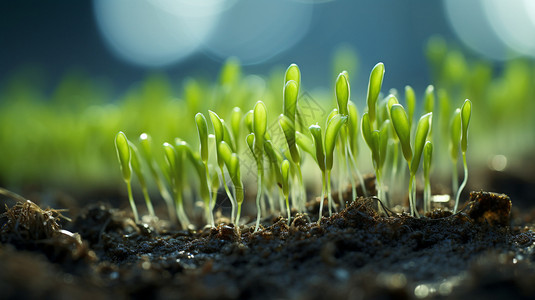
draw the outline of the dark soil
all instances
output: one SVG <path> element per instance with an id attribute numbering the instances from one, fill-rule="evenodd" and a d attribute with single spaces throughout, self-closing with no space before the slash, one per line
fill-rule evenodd
<path id="1" fill-rule="evenodd" d="M 100 204 L 87 206 L 72 223 L 63 219 L 60 210 L 44 210 L 29 201 L 20 201 L 0 217 L 0 299 L 38 298 L 43 299 L 129 299 L 338 299 L 439 298 L 458 299 L 535 298 L 535 234 L 526 216 L 511 215 L 511 201 L 504 195 L 482 192 L 472 192 L 466 209 L 454 215 L 447 211 L 437 210 L 419 219 L 405 214 L 377 215 L 376 210 L 378 204 L 375 198 L 359 198 L 339 213 L 322 218 L 320 226 L 306 215 L 294 215 L 290 226 L 280 217 L 264 221 L 264 228 L 254 234 L 254 227 L 244 226 L 238 229 L 225 224 L 196 231 L 154 229 L 150 225 L 135 224 L 126 212 Z"/>

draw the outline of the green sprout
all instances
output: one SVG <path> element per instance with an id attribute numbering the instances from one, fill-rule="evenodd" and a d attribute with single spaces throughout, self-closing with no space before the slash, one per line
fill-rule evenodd
<path id="1" fill-rule="evenodd" d="M 150 216 L 154 218 L 155 214 L 153 206 L 149 195 L 145 177 L 143 173 L 138 151 L 136 146 L 133 143 L 129 142 L 130 151 L 131 157 L 131 166 L 139 181 L 148 211 Z"/>
<path id="2" fill-rule="evenodd" d="M 348 154 L 352 163 L 352 169 L 356 174 L 363 191 L 364 196 L 368 195 L 364 181 L 363 177 L 358 168 L 356 159 L 359 153 L 358 137 L 359 127 L 359 116 L 358 111 L 356 106 L 353 102 L 349 101 L 348 104 L 348 120 L 347 124 L 348 130 L 348 139 L 349 149 Z M 356 197 L 356 191 L 352 191 L 353 199 L 357 198 Z"/>
<path id="3" fill-rule="evenodd" d="M 366 99 L 367 104 L 370 124 L 373 130 L 375 128 L 373 124 L 375 124 L 376 120 L 376 104 L 382 85 L 385 69 L 384 64 L 380 62 L 375 65 L 370 74 L 367 93 L 367 101 Z"/>
<path id="4" fill-rule="evenodd" d="M 282 214 L 285 208 L 284 201 L 283 178 L 281 169 L 283 160 L 285 159 L 282 152 L 275 148 L 271 140 L 267 140 L 264 144 L 264 150 L 270 162 L 269 175 L 269 181 L 271 184 L 266 186 L 266 189 L 269 189 L 269 186 L 273 187 L 272 192 L 277 194 L 279 209 Z M 274 207 L 272 198 L 269 203 Z"/>
<path id="5" fill-rule="evenodd" d="M 173 203 L 173 199 L 168 190 L 161 177 L 160 169 L 159 168 L 153 157 L 151 137 L 146 133 L 142 133 L 139 138 L 141 149 L 141 154 L 148 166 L 150 172 L 155 182 L 160 193 L 166 204 L 170 219 L 171 220 L 175 219 Z"/>
<path id="6" fill-rule="evenodd" d="M 235 197 L 237 204 L 237 209 L 235 221 L 235 225 L 239 226 L 239 221 L 241 213 L 241 208 L 244 198 L 244 191 L 239 164 L 239 159 L 236 153 L 233 153 L 231 147 L 223 140 L 219 145 L 218 149 L 224 162 L 232 182 L 234 186 L 235 193 Z"/>
<path id="7" fill-rule="evenodd" d="M 122 172 L 123 178 L 127 186 L 128 196 L 132 211 L 133 211 L 135 222 L 139 222 L 139 217 L 136 205 L 134 201 L 132 193 L 131 180 L 131 175 L 132 171 L 131 166 L 131 150 L 128 139 L 127 139 L 125 134 L 120 130 L 115 137 L 115 146 L 119 163 L 120 163 L 120 168 Z"/>
<path id="8" fill-rule="evenodd" d="M 279 124 L 285 136 L 285 137 L 292 162 L 296 167 L 298 184 L 299 189 L 296 191 L 300 194 L 296 197 L 300 200 L 295 201 L 299 204 L 298 211 L 304 211 L 306 200 L 306 192 L 303 183 L 301 167 L 301 157 L 298 149 L 296 145 L 296 124 L 295 120 L 298 115 L 298 99 L 301 76 L 300 71 L 297 65 L 293 64 L 288 67 L 288 68 L 285 74 L 283 94 L 283 113 L 279 118 Z"/>
<path id="9" fill-rule="evenodd" d="M 426 141 L 423 152 L 423 156 L 424 160 L 423 161 L 424 183 L 424 211 L 426 212 L 431 210 L 431 196 L 430 173 L 432 161 L 433 146 L 431 141 Z"/>
<path id="10" fill-rule="evenodd" d="M 468 171 L 466 157 L 467 145 L 468 127 L 470 122 L 471 114 L 471 107 L 472 105 L 470 100 L 466 99 L 463 104 L 461 108 L 461 149 L 463 161 L 464 173 L 464 178 L 458 191 L 456 197 L 454 209 L 454 213 L 456 213 L 458 206 L 460 195 L 465 186 L 467 182 L 468 176 Z"/>
<path id="11" fill-rule="evenodd" d="M 318 221 L 319 225 L 322 217 L 323 203 L 325 198 L 326 190 L 326 182 L 325 175 L 326 177 L 325 158 L 325 154 L 323 144 L 322 132 L 321 127 L 317 124 L 309 126 L 309 130 L 313 138 L 315 147 L 315 158 L 317 164 L 321 171 L 322 177 L 322 188 L 320 202 L 319 216 Z"/>
<path id="12" fill-rule="evenodd" d="M 224 124 L 222 119 L 213 111 L 209 110 L 211 121 L 214 129 L 214 133 L 216 142 L 216 156 L 221 178 L 222 183 L 228 198 L 230 200 L 232 208 L 231 213 L 231 220 L 234 220 L 234 216 L 236 215 L 237 204 L 228 186 L 223 168 L 224 168 L 224 160 L 221 155 L 219 144 L 224 141 L 231 146 L 233 143 L 224 137 L 229 134 L 226 134 L 226 127 Z"/>
<path id="13" fill-rule="evenodd" d="M 400 163 L 399 156 L 399 139 L 395 132 L 391 121 L 390 122 L 390 126 L 389 133 L 391 143 L 387 145 L 389 145 L 387 152 L 391 159 L 390 180 L 390 192 L 392 196 L 394 189 L 398 173 L 398 167 Z M 386 97 L 386 112 L 388 116 L 388 120 L 391 120 L 391 112 L 391 107 L 395 104 L 400 104 L 396 96 L 391 94 Z M 389 207 L 391 202 L 393 197 L 390 197 L 385 201 Z M 404 180 L 398 180 L 401 182 Z"/>
<path id="14" fill-rule="evenodd" d="M 309 128 L 314 140 L 316 151 L 316 161 L 322 173 L 323 184 L 322 187 L 322 195 L 320 201 L 320 207 L 318 223 L 320 223 L 322 216 L 323 203 L 326 193 L 328 198 L 329 215 L 332 215 L 332 211 L 333 203 L 330 185 L 331 180 L 330 176 L 333 165 L 334 150 L 340 130 L 347 120 L 347 116 L 342 116 L 341 114 L 337 114 L 328 120 L 325 132 L 325 139 L 322 138 L 322 131 L 320 125 L 311 125 Z"/>
<path id="15" fill-rule="evenodd" d="M 412 160 L 410 166 L 410 186 L 409 191 L 413 193 L 409 195 L 409 199 L 412 200 L 414 215 L 418 216 L 418 212 L 416 206 L 416 199 L 415 176 L 417 171 L 419 167 L 424 147 L 431 127 L 432 119 L 432 113 L 430 112 L 421 117 L 417 125 L 414 141 L 414 151 Z"/>
<path id="16" fill-rule="evenodd" d="M 183 147 L 178 148 L 166 142 L 163 144 L 164 152 L 167 164 L 167 173 L 169 178 L 170 178 L 173 189 L 175 201 L 175 206 L 177 217 L 183 229 L 188 229 L 191 223 L 190 223 L 189 219 L 185 213 L 183 205 L 183 191 L 185 182 L 184 181 L 184 151 Z"/>
<path id="17" fill-rule="evenodd" d="M 206 221 L 210 223 L 213 228 L 214 223 L 212 211 L 213 207 L 211 205 L 211 190 L 209 186 L 209 182 L 207 179 L 209 178 L 208 171 L 202 159 L 200 154 L 192 151 L 191 147 L 184 141 L 176 137 L 175 141 L 176 147 L 184 152 L 185 157 L 190 161 L 194 168 L 198 176 L 199 180 L 199 192 L 200 196 L 204 203 L 205 209 L 205 217 Z"/>
<path id="18" fill-rule="evenodd" d="M 461 109 L 457 108 L 454 112 L 450 122 L 450 142 L 449 144 L 450 156 L 452 163 L 452 194 L 456 196 L 458 189 L 458 179 L 457 166 L 459 149 L 461 138 L 462 131 L 461 126 Z"/>
<path id="19" fill-rule="evenodd" d="M 301 134 L 295 130 L 294 123 L 291 122 L 290 118 L 283 114 L 281 114 L 279 118 L 279 124 L 285 136 L 288 147 L 288 150 L 290 154 L 290 158 L 297 171 L 297 175 L 298 185 L 303 188 L 299 189 L 300 194 L 298 198 L 302 201 L 297 201 L 299 204 L 298 211 L 304 211 L 305 207 L 304 207 L 306 200 L 306 191 L 304 190 L 303 183 L 301 167 L 301 157 L 297 143 L 298 142 L 297 135 Z"/>
<path id="20" fill-rule="evenodd" d="M 340 182 L 343 176 L 344 166 L 345 163 L 345 171 L 353 177 L 354 173 L 356 174 L 365 193 L 365 187 L 363 179 L 356 165 L 357 149 L 358 116 L 358 112 L 356 107 L 350 100 L 350 86 L 348 76 L 346 71 L 344 71 L 338 75 L 335 85 L 335 96 L 337 100 L 337 107 L 341 115 L 348 117 L 348 121 L 345 126 L 341 129 L 340 135 L 339 158 L 339 162 Z M 350 182 L 352 190 L 352 198 L 356 199 L 356 188 L 354 180 L 351 178 Z M 338 196 L 343 205 L 342 184 L 339 182 L 338 187 Z"/>
<path id="21" fill-rule="evenodd" d="M 288 222 L 287 220 L 288 227 L 290 224 L 291 216 L 291 212 L 289 202 L 290 179 L 290 165 L 289 161 L 285 159 L 282 163 L 281 167 L 282 183 L 282 188 L 285 199 L 286 208 L 287 212 L 287 216 Z"/>
<path id="22" fill-rule="evenodd" d="M 265 105 L 262 101 L 258 101 L 255 106 L 253 112 L 253 150 L 254 155 L 256 159 L 257 165 L 257 195 L 256 199 L 257 209 L 257 219 L 255 229 L 255 233 L 259 229 L 261 213 L 260 208 L 260 203 L 264 195 L 263 187 L 264 173 L 264 163 L 263 165 L 265 135 L 267 130 L 267 109 Z"/>
<path id="23" fill-rule="evenodd" d="M 410 137 L 410 123 L 406 112 L 402 105 L 398 104 L 393 104 L 390 109 L 390 115 L 394 129 L 399 139 L 404 157 L 408 164 L 410 174 L 409 185 L 409 200 L 411 215 L 415 216 L 419 216 L 416 206 L 415 176 L 419 166 L 423 150 L 428 134 L 432 118 L 432 113 L 428 113 L 421 117 L 417 126 L 414 141 L 414 146 L 411 148 Z"/>
<path id="24" fill-rule="evenodd" d="M 381 200 L 385 200 L 386 198 L 384 191 L 382 177 L 382 169 L 386 160 L 387 143 L 389 135 L 388 131 L 391 125 L 389 120 L 385 120 L 385 121 L 379 130 L 372 130 L 370 124 L 369 115 L 367 111 L 362 117 L 362 125 L 361 125 L 363 137 L 369 148 L 372 154 L 372 160 L 376 175 L 377 189 L 377 195 Z"/>
<path id="25" fill-rule="evenodd" d="M 195 116 L 195 121 L 199 137 L 200 144 L 199 145 L 200 158 L 201 158 L 205 174 L 205 178 L 200 178 L 201 182 L 205 181 L 207 185 L 210 185 L 210 181 L 208 163 L 209 156 L 208 135 L 209 137 L 207 121 L 205 117 L 202 113 L 197 113 Z M 215 226 L 212 210 L 213 208 L 213 194 L 210 189 L 208 195 L 208 203 L 205 202 L 205 211 L 206 217 L 209 221 L 212 226 Z"/>

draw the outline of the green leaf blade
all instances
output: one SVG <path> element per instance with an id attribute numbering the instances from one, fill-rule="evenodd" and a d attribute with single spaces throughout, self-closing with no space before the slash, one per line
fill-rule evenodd
<path id="1" fill-rule="evenodd" d="M 284 86 L 283 95 L 283 111 L 284 115 L 288 117 L 294 127 L 295 125 L 295 121 L 297 109 L 298 93 L 298 86 L 297 82 L 293 80 L 289 80 Z"/>
<path id="2" fill-rule="evenodd" d="M 375 121 L 376 117 L 376 103 L 381 89 L 385 71 L 384 64 L 380 62 L 380 63 L 376 64 L 372 70 L 370 74 L 367 93 L 367 102 L 369 117 L 372 125 Z"/>
<path id="3" fill-rule="evenodd" d="M 462 130 L 461 141 L 461 151 L 466 153 L 467 149 L 467 142 L 468 128 L 471 117 L 471 108 L 472 104 L 470 100 L 466 99 L 463 104 L 461 108 L 461 126 Z"/>
<path id="4" fill-rule="evenodd" d="M 419 167 L 420 162 L 424 146 L 431 126 L 432 118 L 432 113 L 428 113 L 421 117 L 418 123 L 415 135 L 414 144 L 414 151 L 413 158 L 411 162 L 410 169 L 411 175 L 416 173 Z"/>
<path id="5" fill-rule="evenodd" d="M 347 116 L 344 116 L 340 114 L 333 116 L 327 125 L 325 132 L 325 155 L 326 161 L 325 166 L 327 170 L 331 170 L 333 165 L 333 156 L 337 138 L 341 128 L 347 120 Z"/>
<path id="6" fill-rule="evenodd" d="M 208 160 L 208 151 L 209 153 L 208 144 L 208 127 L 206 117 L 201 113 L 200 112 L 195 115 L 195 121 L 198 133 L 200 144 L 199 148 L 200 152 L 201 158 L 205 164 Z"/>
<path id="7" fill-rule="evenodd" d="M 450 141 L 449 145 L 450 149 L 450 154 L 452 161 L 456 162 L 458 158 L 459 148 L 461 137 L 462 130 L 461 127 L 461 111 L 458 107 L 454 112 L 454 113 L 450 122 Z"/>
<path id="8" fill-rule="evenodd" d="M 123 132 L 119 131 L 115 138 L 115 144 L 117 155 L 120 165 L 124 181 L 131 181 L 131 173 L 132 172 L 130 162 L 131 164 L 131 154 L 128 140 Z"/>
<path id="9" fill-rule="evenodd" d="M 344 73 L 340 73 L 337 78 L 335 86 L 335 95 L 337 100 L 338 110 L 341 114 L 345 116 L 348 115 L 348 104 L 350 96 L 350 88 L 348 79 L 345 75 Z"/>
<path id="10" fill-rule="evenodd" d="M 319 125 L 315 124 L 310 126 L 309 129 L 313 138 L 315 147 L 316 160 L 322 172 L 325 172 L 326 168 L 325 167 L 325 154 L 323 146 L 322 133 L 321 127 Z"/>
<path id="11" fill-rule="evenodd" d="M 410 126 L 409 119 L 405 110 L 402 105 L 398 104 L 393 104 L 390 110 L 392 124 L 400 142 L 403 154 L 407 162 L 410 162 L 412 159 L 412 151 L 410 141 Z"/>

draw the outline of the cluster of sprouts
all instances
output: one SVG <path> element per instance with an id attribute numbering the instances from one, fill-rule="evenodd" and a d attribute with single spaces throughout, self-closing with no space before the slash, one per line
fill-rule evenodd
<path id="1" fill-rule="evenodd" d="M 205 222 L 214 227 L 214 211 L 218 190 L 222 188 L 231 204 L 230 222 L 239 225 L 246 192 L 240 170 L 251 160 L 256 167 L 256 219 L 255 232 L 259 229 L 262 216 L 275 212 L 285 215 L 289 225 L 292 212 L 306 212 L 307 192 L 304 183 L 302 167 L 307 160 L 313 160 L 321 174 L 322 190 L 320 195 L 318 225 L 323 217 L 323 207 L 326 199 L 329 216 L 359 196 L 368 196 L 374 192 L 366 189 L 363 178 L 358 168 L 358 161 L 361 135 L 370 150 L 375 173 L 377 197 L 389 208 L 395 205 L 393 194 L 394 182 L 403 182 L 406 174 L 400 167 L 400 153 L 407 163 L 409 177 L 408 184 L 409 208 L 411 215 L 418 217 L 420 212 L 426 213 L 432 209 L 430 178 L 433 154 L 433 124 L 434 88 L 430 85 L 425 92 L 422 115 L 417 122 L 413 122 L 416 106 L 415 93 L 409 85 L 405 89 L 405 108 L 399 101 L 395 89 L 385 97 L 380 96 L 385 67 L 379 62 L 371 72 L 368 85 L 365 112 L 360 117 L 355 103 L 351 100 L 349 74 L 345 71 L 339 74 L 335 82 L 334 95 L 336 105 L 325 119 L 307 125 L 298 102 L 301 83 L 301 73 L 297 65 L 291 64 L 285 72 L 282 92 L 283 106 L 275 127 L 268 126 L 268 108 L 264 102 L 258 101 L 251 110 L 245 112 L 239 107 L 233 108 L 229 119 L 225 120 L 215 111 L 208 110 L 208 118 L 201 111 L 194 116 L 198 137 L 198 152 L 181 138 L 162 144 L 166 164 L 158 165 L 153 155 L 150 136 L 146 133 L 141 134 L 139 141 L 141 152 L 121 131 L 116 135 L 115 144 L 122 174 L 127 186 L 129 199 L 135 219 L 140 221 L 132 194 L 131 179 L 134 172 L 141 186 L 149 214 L 155 216 L 147 188 L 145 175 L 152 177 L 168 207 L 171 217 L 183 228 L 190 228 L 192 224 L 184 207 L 185 191 L 191 177 L 186 174 L 195 173 L 199 185 L 195 195 L 202 199 Z M 455 196 L 454 211 L 457 211 L 460 195 L 466 183 L 468 174 L 466 160 L 468 126 L 471 115 L 471 101 L 466 99 L 461 108 L 456 110 L 451 118 L 449 143 L 451 160 L 453 164 L 452 191 Z M 422 207 L 418 206 L 416 185 L 421 164 L 424 189 Z M 459 188 L 456 173 L 459 148 L 464 162 L 464 180 Z M 333 203 L 333 169 L 338 171 L 335 175 L 339 203 Z M 344 191 L 351 186 L 351 199 L 343 199 Z M 280 134 L 284 139 L 279 140 L 272 138 Z M 363 195 L 357 194 L 359 185 Z M 248 162 L 243 156 L 251 157 Z"/>

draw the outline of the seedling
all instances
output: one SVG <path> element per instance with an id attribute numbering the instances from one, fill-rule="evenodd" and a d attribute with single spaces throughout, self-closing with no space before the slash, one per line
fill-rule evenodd
<path id="1" fill-rule="evenodd" d="M 322 131 L 320 126 L 316 124 L 309 127 L 309 128 L 314 140 L 316 151 L 316 161 L 322 173 L 323 184 L 322 187 L 322 195 L 320 201 L 320 207 L 318 223 L 319 225 L 322 215 L 323 203 L 326 193 L 328 198 L 329 215 L 332 215 L 332 211 L 333 203 L 330 185 L 331 180 L 330 176 L 333 164 L 334 149 L 338 135 L 342 126 L 347 120 L 347 116 L 343 116 L 340 114 L 336 114 L 328 121 L 325 132 L 325 138 L 322 140 Z"/>
<path id="2" fill-rule="evenodd" d="M 457 193 L 456 198 L 454 209 L 454 213 L 456 213 L 458 206 L 460 195 L 465 186 L 467 182 L 468 176 L 468 171 L 466 158 L 467 144 L 468 128 L 471 116 L 471 107 L 472 105 L 470 100 L 466 99 L 463 104 L 461 108 L 461 115 L 460 113 L 461 119 L 461 149 L 463 161 L 464 173 L 464 178 L 459 189 Z"/>
<path id="3" fill-rule="evenodd" d="M 289 161 L 285 159 L 282 163 L 281 167 L 282 183 L 282 188 L 285 199 L 286 208 L 287 212 L 287 221 L 288 227 L 290 224 L 291 216 L 291 212 L 289 202 L 290 179 L 290 165 Z"/>
<path id="4" fill-rule="evenodd" d="M 423 163 L 424 181 L 424 211 L 427 212 L 431 210 L 431 193 L 430 176 L 430 172 L 432 164 L 432 159 L 433 147 L 431 141 L 426 141 L 424 148 L 423 158 L 424 157 Z"/>
<path id="5" fill-rule="evenodd" d="M 362 118 L 362 134 L 366 143 L 370 149 L 372 156 L 373 165 L 375 170 L 377 186 L 377 191 L 378 197 L 384 201 L 386 201 L 386 196 L 384 192 L 382 177 L 382 170 L 386 157 L 387 144 L 389 135 L 388 131 L 390 126 L 390 121 L 386 120 L 381 127 L 380 130 L 372 130 L 370 124 L 369 115 L 367 111 Z"/>
<path id="6" fill-rule="evenodd" d="M 142 166 L 140 161 L 138 152 L 137 148 L 133 143 L 129 142 L 130 151 L 131 157 L 131 166 L 137 177 L 140 184 L 147 208 L 150 216 L 154 218 L 155 216 L 154 209 L 149 195 L 145 177 L 142 171 Z"/>
<path id="7" fill-rule="evenodd" d="M 338 75 L 335 86 L 335 96 L 337 100 L 338 111 L 343 116 L 347 116 L 349 120 L 341 130 L 340 134 L 339 157 L 339 166 L 340 176 L 339 180 L 342 181 L 344 167 L 344 163 L 348 175 L 351 174 L 350 182 L 352 190 L 352 198 L 356 199 L 356 187 L 353 178 L 353 173 L 356 173 L 362 186 L 364 192 L 365 188 L 362 177 L 356 165 L 357 134 L 358 130 L 358 113 L 355 105 L 350 102 L 350 86 L 347 72 L 344 71 Z M 343 187 L 341 182 L 338 183 L 338 192 L 339 198 L 343 206 L 343 195 L 342 191 Z"/>
<path id="8" fill-rule="evenodd" d="M 223 169 L 224 165 L 224 160 L 221 156 L 219 145 L 221 142 L 226 141 L 228 145 L 232 145 L 232 142 L 225 138 L 225 133 L 226 129 L 222 120 L 215 112 L 209 110 L 210 118 L 213 126 L 216 143 L 216 155 L 217 161 L 219 168 L 221 180 L 228 198 L 230 200 L 232 208 L 231 215 L 231 220 L 233 220 L 236 212 L 236 208 L 237 204 L 228 186 L 225 178 L 225 174 Z"/>
<path id="9" fill-rule="evenodd" d="M 131 180 L 131 175 L 132 171 L 131 166 L 131 151 L 128 140 L 125 134 L 121 131 L 115 136 L 115 146 L 123 178 L 127 186 L 128 198 L 134 215 L 135 223 L 139 222 L 139 217 L 136 205 L 134 201 L 132 193 Z"/>
<path id="10" fill-rule="evenodd" d="M 281 114 L 279 118 L 279 124 L 285 136 L 288 147 L 288 150 L 290 154 L 290 158 L 295 166 L 297 171 L 297 178 L 299 187 L 301 187 L 299 190 L 299 199 L 302 201 L 295 201 L 299 203 L 298 207 L 299 211 L 305 211 L 304 205 L 306 201 L 306 193 L 304 189 L 302 176 L 301 165 L 301 155 L 299 149 L 297 145 L 298 140 L 297 135 L 303 135 L 296 131 L 294 125 L 289 118 L 285 114 Z M 302 138 L 308 138 L 307 136 Z"/>
<path id="11" fill-rule="evenodd" d="M 385 69 L 383 63 L 377 63 L 371 71 L 370 75 L 367 93 L 367 101 L 366 99 L 367 104 L 370 124 L 371 128 L 375 129 L 374 125 L 376 121 L 376 104 L 382 85 Z"/>
<path id="12" fill-rule="evenodd" d="M 414 141 L 414 146 L 411 148 L 410 139 L 410 125 L 408 117 L 405 110 L 401 104 L 393 104 L 389 111 L 394 129 L 400 141 L 404 157 L 408 164 L 410 174 L 409 185 L 409 199 L 411 215 L 415 216 L 419 216 L 416 206 L 415 183 L 415 176 L 419 166 L 423 149 L 429 130 L 431 121 L 432 113 L 429 113 L 421 117 L 417 126 Z"/>
<path id="13" fill-rule="evenodd" d="M 358 111 L 356 106 L 353 102 L 349 101 L 348 104 L 348 120 L 347 124 L 348 130 L 348 139 L 349 149 L 348 153 L 352 164 L 352 169 L 356 174 L 364 194 L 364 196 L 368 196 L 366 188 L 363 177 L 358 168 L 356 159 L 358 156 L 359 147 L 358 143 L 359 121 L 359 116 Z M 352 191 L 353 199 L 357 198 L 356 197 L 356 191 Z M 354 187 L 352 185 L 352 190 Z"/>
<path id="14" fill-rule="evenodd" d="M 254 107 L 253 116 L 253 127 L 252 148 L 257 164 L 257 195 L 256 199 L 257 209 L 257 219 L 255 228 L 255 232 L 259 230 L 261 216 L 260 203 L 264 195 L 263 187 L 264 173 L 264 163 L 263 165 L 265 135 L 267 130 L 267 109 L 265 105 L 262 101 L 258 101 Z M 251 137 L 248 137 L 247 142 L 251 148 Z"/>
<path id="15" fill-rule="evenodd" d="M 205 166 L 200 154 L 196 152 L 193 152 L 189 144 L 184 141 L 180 139 L 176 138 L 175 143 L 177 150 L 179 149 L 183 151 L 186 158 L 190 161 L 194 168 L 198 176 L 199 180 L 199 192 L 200 196 L 204 203 L 205 207 L 205 216 L 206 222 L 210 222 L 213 227 L 213 218 L 211 202 L 211 190 L 209 186 L 208 175 L 208 170 Z"/>
<path id="16" fill-rule="evenodd" d="M 233 153 L 229 145 L 223 140 L 219 145 L 218 149 L 224 162 L 230 176 L 232 182 L 234 186 L 235 197 L 237 204 L 237 209 L 235 221 L 235 225 L 239 226 L 239 221 L 241 213 L 241 208 L 244 198 L 244 191 L 239 164 L 239 159 L 236 153 Z"/>
<path id="17" fill-rule="evenodd" d="M 210 181 L 208 163 L 209 156 L 208 135 L 208 127 L 207 122 L 205 116 L 201 113 L 197 113 L 195 117 L 195 121 L 198 133 L 200 144 L 199 142 L 199 147 L 200 157 L 204 168 L 205 178 L 200 178 L 201 182 L 205 181 L 207 186 L 210 186 Z M 212 210 L 213 206 L 213 193 L 209 189 L 208 203 L 205 202 L 205 211 L 206 217 L 209 221 L 212 226 L 215 226 L 214 221 Z"/>
<path id="18" fill-rule="evenodd" d="M 456 195 L 458 191 L 458 178 L 457 167 L 459 148 L 461 137 L 462 132 L 461 125 L 461 109 L 457 108 L 454 113 L 450 122 L 450 141 L 449 145 L 450 155 L 452 163 L 452 194 Z"/>
<path id="19" fill-rule="evenodd" d="M 168 212 L 171 221 L 175 218 L 173 203 L 173 199 L 168 190 L 161 177 L 160 169 L 159 168 L 153 157 L 151 138 L 147 133 L 142 133 L 139 138 L 141 149 L 141 153 L 149 168 L 149 170 L 156 184 L 159 191 L 167 206 Z"/>
<path id="20" fill-rule="evenodd" d="M 167 164 L 167 169 L 168 177 L 170 178 L 173 189 L 175 201 L 175 206 L 177 217 L 183 229 L 187 229 L 191 223 L 190 223 L 189 219 L 185 213 L 183 205 L 183 200 L 184 176 L 184 149 L 181 147 L 177 149 L 172 145 L 167 142 L 163 144 L 164 152 Z"/>
<path id="21" fill-rule="evenodd" d="M 285 76 L 285 83 L 283 91 L 283 113 L 279 118 L 279 124 L 284 134 L 288 146 L 288 150 L 290 153 L 290 157 L 297 170 L 298 189 L 299 195 L 298 194 L 299 211 L 304 211 L 306 199 L 306 192 L 303 183 L 301 167 L 301 158 L 299 150 L 296 145 L 296 124 L 295 120 L 298 112 L 298 97 L 300 81 L 300 77 L 301 77 L 299 69 L 294 63 L 287 70 Z"/>

